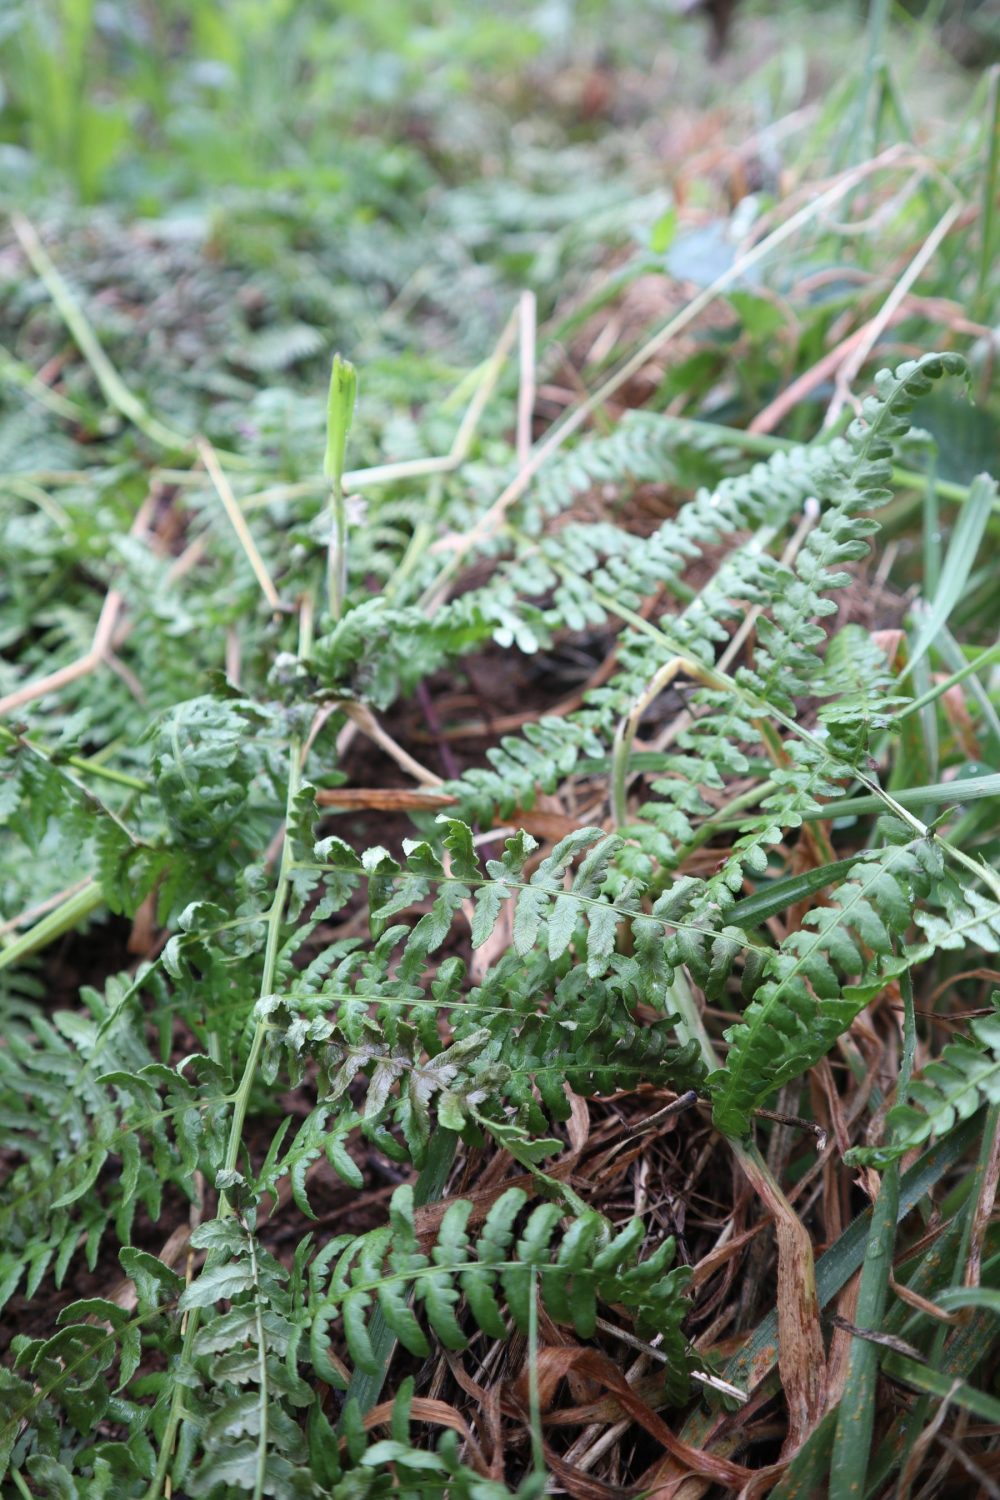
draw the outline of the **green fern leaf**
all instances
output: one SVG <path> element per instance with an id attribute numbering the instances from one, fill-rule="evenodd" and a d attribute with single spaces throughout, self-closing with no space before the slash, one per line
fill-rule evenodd
<path id="1" fill-rule="evenodd" d="M 910 1085 L 908 1101 L 889 1110 L 885 1120 L 886 1142 L 883 1146 L 852 1148 L 844 1157 L 850 1163 L 883 1169 L 934 1135 L 940 1136 L 971 1115 L 985 1102 L 993 1105 L 1000 1104 L 1000 1017 L 999 1013 L 970 1021 L 971 1038 L 957 1037 L 945 1046 L 939 1059 L 932 1061 Z"/>

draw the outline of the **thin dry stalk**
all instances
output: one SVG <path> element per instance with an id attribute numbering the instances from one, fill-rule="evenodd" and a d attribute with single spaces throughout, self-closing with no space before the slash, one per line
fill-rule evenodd
<path id="1" fill-rule="evenodd" d="M 910 288 L 925 268 L 961 214 L 963 206 L 957 202 L 952 204 L 938 222 L 885 301 L 879 313 L 867 325 L 864 336 L 838 371 L 835 384 L 835 393 L 824 420 L 824 425 L 827 429 L 836 422 L 845 404 L 853 401 L 851 386 L 877 342 L 903 302 Z"/>
<path id="2" fill-rule="evenodd" d="M 124 605 L 124 597 L 118 589 L 110 588 L 105 596 L 97 622 L 91 646 L 85 654 L 73 662 L 15 690 L 0 699 L 0 717 L 63 688 L 85 677 L 102 665 L 114 665 L 112 648 L 120 615 Z M 138 536 L 144 533 L 152 506 L 152 494 L 149 494 L 139 508 L 129 532 L 129 536 Z"/>
<path id="3" fill-rule="evenodd" d="M 211 480 L 228 518 L 269 605 L 276 612 L 282 609 L 280 597 L 262 557 L 212 444 L 207 439 L 199 438 L 196 445 L 198 453 Z"/>

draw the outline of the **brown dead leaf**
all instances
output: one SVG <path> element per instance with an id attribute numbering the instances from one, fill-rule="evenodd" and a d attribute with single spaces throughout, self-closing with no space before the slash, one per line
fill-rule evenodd
<path id="1" fill-rule="evenodd" d="M 428 790 L 418 790 L 410 788 L 353 788 L 338 787 L 320 789 L 315 793 L 318 806 L 341 807 L 355 809 L 390 811 L 439 808 L 455 805 L 457 799 L 451 795 Z"/>
<path id="2" fill-rule="evenodd" d="M 544 1373 L 547 1384 L 565 1377 L 571 1370 L 589 1377 L 613 1393 L 629 1416 L 692 1473 L 702 1475 L 716 1483 L 732 1487 L 743 1484 L 752 1477 L 753 1472 L 742 1466 L 695 1449 L 680 1439 L 628 1383 L 619 1368 L 606 1356 L 596 1350 L 575 1347 L 538 1350 L 539 1371 L 545 1356 Z M 526 1368 L 510 1389 L 508 1400 L 510 1412 L 525 1421 L 528 1408 L 528 1372 Z"/>
<path id="3" fill-rule="evenodd" d="M 489 1469 L 477 1441 L 468 1424 L 451 1404 L 437 1399 L 414 1397 L 410 1403 L 410 1420 L 451 1428 L 462 1438 L 467 1446 L 473 1465 L 483 1477 L 489 1477 Z M 366 1431 L 390 1421 L 394 1410 L 395 1401 L 389 1400 L 378 1404 L 364 1415 L 363 1424 Z"/>
<path id="4" fill-rule="evenodd" d="M 488 1437 L 490 1448 L 489 1477 L 501 1481 L 504 1473 L 502 1431 L 499 1386 L 486 1388 L 473 1379 L 466 1370 L 460 1354 L 447 1350 L 441 1350 L 457 1383 L 476 1403 Z"/>
<path id="5" fill-rule="evenodd" d="M 891 628 L 873 631 L 871 635 L 871 640 L 884 654 L 890 667 L 895 665 L 906 642 L 906 633 L 900 629 Z"/>
<path id="6" fill-rule="evenodd" d="M 775 1222 L 778 1257 L 777 1281 L 778 1337 L 778 1363 L 788 1408 L 789 1432 L 781 1454 L 786 1461 L 795 1453 L 824 1414 L 826 1403 L 826 1360 L 821 1328 L 812 1245 L 808 1234 L 754 1149 L 740 1151 L 738 1157 L 744 1172 Z"/>
<path id="7" fill-rule="evenodd" d="M 962 748 L 964 754 L 971 761 L 977 761 L 981 752 L 962 684 L 946 690 L 941 696 L 941 705 Z"/>

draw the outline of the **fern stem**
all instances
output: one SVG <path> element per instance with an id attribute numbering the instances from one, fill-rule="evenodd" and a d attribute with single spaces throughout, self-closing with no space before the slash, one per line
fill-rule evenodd
<path id="1" fill-rule="evenodd" d="M 722 443 L 729 444 L 747 454 L 766 457 L 782 452 L 792 452 L 802 446 L 797 441 L 699 419 L 686 417 L 678 420 L 678 433 L 682 437 L 685 428 L 710 433 Z M 891 482 L 896 488 L 921 490 L 926 488 L 930 478 L 928 474 L 899 466 L 892 466 Z M 935 493 L 941 498 L 957 504 L 963 504 L 967 501 L 971 486 L 934 477 Z M 816 438 L 811 446 L 821 446 L 836 435 L 831 429 Z M 994 502 L 994 512 L 1000 512 L 1000 502 Z"/>
<path id="2" fill-rule="evenodd" d="M 629 905 L 621 906 L 612 901 L 596 897 L 589 897 L 574 891 L 573 900 L 584 908 L 619 911 L 624 918 L 636 915 L 635 909 Z M 527 882 L 505 875 L 502 884 L 511 891 L 533 890 L 557 898 L 566 893 L 562 887 L 535 881 Z M 707 937 L 717 937 L 716 930 L 706 925 L 688 923 L 676 918 L 661 918 L 649 913 L 650 920 L 658 921 L 666 929 L 695 932 Z M 297 860 L 291 867 L 296 870 L 330 871 L 336 869 L 334 865 Z M 463 875 L 462 884 L 473 887 L 487 887 L 497 884 L 492 876 L 475 877 L 471 875 Z M 743 946 L 766 957 L 772 950 L 766 946 L 754 944 L 748 938 Z M 361 880 L 372 878 L 372 872 L 360 869 L 355 872 Z M 447 881 L 450 877 L 442 874 L 425 878 Z"/>
<path id="3" fill-rule="evenodd" d="M 870 1455 L 876 1403 L 875 1396 L 879 1349 L 872 1341 L 857 1336 L 852 1341 L 832 1449 L 829 1500 L 851 1500 L 864 1493 Z M 860 1329 L 878 1332 L 884 1316 L 899 1212 L 900 1176 L 898 1161 L 886 1168 L 872 1215 L 854 1322 Z M 903 1045 L 896 1101 L 904 1104 L 912 1072 L 916 1043 L 916 1029 L 912 980 L 908 970 L 900 976 L 900 990 L 904 1006 Z"/>
<path id="4" fill-rule="evenodd" d="M 345 1405 L 353 1400 L 363 1416 L 378 1402 L 388 1371 L 388 1367 L 397 1341 L 396 1336 L 386 1322 L 380 1306 L 376 1304 L 369 1321 L 369 1335 L 379 1369 L 377 1374 L 369 1374 L 359 1369 L 353 1371 L 345 1398 Z M 459 1138 L 457 1132 L 447 1129 L 439 1129 L 431 1135 L 425 1163 L 414 1185 L 413 1200 L 415 1207 L 420 1207 L 442 1198 L 456 1152 Z"/>
<path id="5" fill-rule="evenodd" d="M 67 765 L 96 778 L 140 792 L 150 791 L 151 782 L 105 766 L 94 757 L 71 755 L 59 756 L 59 763 Z M 52 760 L 52 752 L 46 750 L 34 740 L 28 740 L 0 723 L 0 741 L 14 749 L 20 744 L 26 745 L 45 759 Z"/>
<path id="6" fill-rule="evenodd" d="M 286 835 L 282 848 L 282 857 L 274 895 L 267 919 L 267 935 L 258 998 L 263 999 L 273 992 L 280 944 L 281 930 L 291 886 L 293 866 L 289 842 Z M 235 1094 L 224 1165 L 225 1171 L 236 1171 L 250 1098 L 267 1032 L 266 1021 L 257 1021 L 243 1072 Z M 163 1491 L 172 1460 L 178 1430 L 184 1414 L 185 1385 L 179 1383 L 175 1388 L 161 1444 L 157 1469 L 143 1500 L 157 1500 Z M 289 748 L 285 826 L 287 830 L 302 778 L 302 735 L 298 732 L 290 738 Z M 313 606 L 310 598 L 302 598 L 299 612 L 299 657 L 308 661 L 312 647 Z M 194 1306 L 189 1312 L 178 1362 L 182 1369 L 189 1369 L 200 1318 L 200 1309 Z M 235 1216 L 236 1207 L 228 1192 L 220 1192 L 216 1218 L 223 1219 Z M 262 1494 L 263 1474 L 258 1474 L 256 1498 Z"/>
<path id="7" fill-rule="evenodd" d="M 55 908 L 0 950 L 0 971 L 15 965 L 78 926 L 104 904 L 104 895 L 98 880 L 88 880 Z"/>
<path id="8" fill-rule="evenodd" d="M 257 1468 L 252 1500 L 262 1500 L 265 1485 L 269 1430 L 269 1388 L 267 1370 L 267 1344 L 262 1315 L 262 1295 L 259 1279 L 255 1237 L 251 1229 L 244 1225 L 248 1239 L 248 1247 L 254 1287 L 255 1322 L 258 1346 L 257 1351 L 259 1375 L 258 1411 L 259 1423 L 257 1438 Z"/>

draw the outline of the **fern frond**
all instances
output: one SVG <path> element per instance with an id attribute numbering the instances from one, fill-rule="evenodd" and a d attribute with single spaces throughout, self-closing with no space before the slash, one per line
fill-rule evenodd
<path id="1" fill-rule="evenodd" d="M 213 1311 L 220 1300 L 228 1302 L 230 1311 L 204 1319 L 193 1344 L 193 1359 L 202 1372 L 201 1388 L 194 1393 L 190 1418 L 196 1425 L 203 1455 L 198 1465 L 185 1472 L 182 1482 L 192 1496 L 207 1497 L 225 1489 L 290 1498 L 304 1492 L 297 1475 L 306 1459 L 306 1440 L 296 1416 L 314 1403 L 312 1389 L 295 1368 L 304 1319 L 289 1288 L 289 1272 L 260 1245 L 251 1220 L 230 1218 L 200 1225 L 192 1235 L 192 1246 L 208 1251 L 208 1264 L 180 1296 L 179 1311 Z"/>
<path id="2" fill-rule="evenodd" d="M 800 930 L 791 934 L 757 974 L 755 964 L 744 980 L 754 995 L 739 1024 L 725 1033 L 730 1045 L 726 1068 L 710 1077 L 718 1128 L 737 1135 L 746 1131 L 751 1110 L 783 1083 L 805 1071 L 823 1056 L 860 1011 L 897 976 L 937 950 L 959 948 L 971 941 L 990 952 L 1000 950 L 1000 904 L 958 884 L 945 869 L 942 852 L 931 836 L 901 842 L 907 831 L 887 823 L 886 836 L 897 841 L 861 856 L 837 891 L 832 904 L 811 909 Z M 907 946 L 900 941 L 913 920 L 925 931 L 926 942 Z M 945 908 L 943 914 L 917 906 L 920 901 Z"/>
<path id="3" fill-rule="evenodd" d="M 23 1158 L 6 1180 L 0 1206 L 0 1305 L 7 1301 L 23 1279 L 31 1296 L 49 1272 L 60 1285 L 74 1256 L 84 1250 L 91 1269 L 109 1229 L 125 1245 L 139 1204 L 155 1219 L 165 1187 L 172 1183 L 189 1195 L 196 1170 L 216 1171 L 223 1152 L 222 1126 L 226 1111 L 226 1079 L 209 1059 L 189 1059 L 189 1077 L 157 1062 L 146 1045 L 138 984 L 125 975 L 110 981 L 104 996 L 86 987 L 80 995 L 90 1014 L 60 1011 L 48 1022 L 36 1017 L 32 1034 L 13 1030 L 0 1054 L 0 1097 L 8 1147 Z"/>
<path id="4" fill-rule="evenodd" d="M 740 1023 L 725 1034 L 730 1044 L 725 1069 L 711 1075 L 716 1125 L 727 1134 L 738 1136 L 746 1132 L 751 1111 L 767 1095 L 817 1062 L 872 998 L 906 967 L 906 960 L 894 953 L 893 943 L 909 925 L 913 900 L 926 892 L 940 863 L 928 841 L 918 840 L 870 852 L 855 864 L 830 906 L 817 906 L 807 914 L 805 927 L 791 934 L 764 966 Z"/>
<path id="5" fill-rule="evenodd" d="M 662 996 L 647 993 L 638 960 L 617 955 L 610 973 L 593 980 L 565 954 L 554 960 L 538 948 L 523 957 L 509 951 L 475 989 L 464 990 L 464 964 L 453 958 L 440 967 L 427 994 L 409 955 L 400 962 L 398 945 L 408 929 L 387 930 L 374 957 L 349 954 L 314 991 L 295 989 L 264 1004 L 269 1028 L 264 1076 L 272 1076 L 282 1064 L 293 1079 L 300 1077 L 308 1059 L 318 1064 L 322 1120 L 311 1115 L 291 1150 L 336 1152 L 347 1097 L 365 1082 L 364 1103 L 359 1105 L 363 1131 L 384 1147 L 389 1122 L 397 1122 L 414 1163 L 423 1162 L 434 1119 L 473 1137 L 483 1129 L 505 1144 L 511 1127 L 542 1134 L 570 1114 L 565 1089 L 584 1095 L 608 1093 L 646 1081 L 673 1088 L 696 1087 L 704 1077 L 694 1046 L 677 1043 L 671 1015 L 640 1023 L 635 1012 L 642 997 L 662 1007 Z M 662 944 L 662 925 L 657 919 L 646 919 Z M 449 1041 L 441 1037 L 440 1018 L 447 1017 Z M 331 1159 L 337 1170 L 346 1173 L 336 1154 Z M 409 977 L 399 977 L 405 962 Z"/>
<path id="6" fill-rule="evenodd" d="M 326 339 L 319 328 L 303 322 L 291 322 L 273 325 L 257 333 L 245 337 L 231 350 L 230 359 L 235 364 L 244 366 L 255 372 L 269 374 L 286 369 L 290 366 L 313 357 L 326 346 Z"/>
<path id="7" fill-rule="evenodd" d="M 699 494 L 651 538 L 626 540 L 612 527 L 567 527 L 535 543 L 524 558 L 501 571 L 521 593 L 551 591 L 548 626 L 598 624 L 616 610 L 629 621 L 644 599 L 661 587 L 685 597 L 684 572 L 709 548 L 746 530 L 761 535 L 733 549 L 706 586 L 677 614 L 656 628 L 631 623 L 618 639 L 619 670 L 605 686 L 588 694 L 584 707 L 561 721 L 542 720 L 488 753 L 494 769 L 469 771 L 449 789 L 458 796 L 461 815 L 483 821 L 532 804 L 539 789 L 552 791 L 582 757 L 604 754 L 618 723 L 669 657 L 678 654 L 709 669 L 728 634 L 724 621 L 750 606 L 762 611 L 758 623 L 759 645 L 755 667 L 738 667 L 732 681 L 747 694 L 740 702 L 703 688 L 692 698 L 692 722 L 677 739 L 681 753 L 666 763 L 676 776 L 655 787 L 670 803 L 658 816 L 652 803 L 642 810 L 667 837 L 646 842 L 661 862 L 672 863 L 672 851 L 692 837 L 691 814 L 707 816 L 712 810 L 696 790 L 702 784 L 719 785 L 719 753 L 729 753 L 732 771 L 746 763 L 737 747 L 758 741 L 750 705 L 792 714 L 795 694 L 813 694 L 825 671 L 816 648 L 827 640 L 825 632 L 811 621 L 833 610 L 825 594 L 849 581 L 838 566 L 865 554 L 874 524 L 862 514 L 882 502 L 892 444 L 906 435 L 908 411 L 936 378 L 965 370 L 959 356 L 930 356 L 878 377 L 877 390 L 844 440 L 776 456 Z M 816 496 L 830 496 L 791 570 L 770 557 L 765 547 Z M 874 659 L 862 689 L 871 698 L 882 665 Z M 769 827 L 775 824 L 780 792 L 769 805 Z"/>
<path id="8" fill-rule="evenodd" d="M 941 1136 L 974 1113 L 985 1103 L 1000 1104 L 1000 1013 L 969 1021 L 970 1037 L 957 1036 L 944 1047 L 940 1057 L 930 1062 L 909 1086 L 907 1102 L 890 1108 L 885 1120 L 886 1141 L 882 1146 L 852 1148 L 844 1158 L 850 1163 L 883 1169 L 929 1139 L 932 1135 Z"/>
<path id="9" fill-rule="evenodd" d="M 691 1361 L 681 1330 L 689 1268 L 672 1266 L 675 1243 L 665 1239 L 650 1258 L 638 1260 L 644 1229 L 637 1219 L 616 1233 L 600 1215 L 588 1212 L 560 1234 L 561 1206 L 542 1202 L 531 1211 L 515 1242 L 515 1224 L 528 1201 L 522 1189 L 510 1188 L 491 1207 L 475 1245 L 466 1231 L 473 1203 L 456 1199 L 445 1212 L 435 1243 L 424 1249 L 416 1233 L 412 1189 L 405 1185 L 394 1192 L 389 1226 L 349 1244 L 329 1273 L 329 1284 L 317 1313 L 325 1331 L 334 1312 L 340 1314 L 350 1355 L 360 1369 L 370 1368 L 373 1356 L 368 1326 L 376 1304 L 390 1328 L 409 1352 L 425 1357 L 429 1348 L 423 1324 L 449 1349 L 466 1348 L 469 1325 L 505 1339 L 504 1304 L 516 1328 L 526 1332 L 535 1288 L 553 1320 L 573 1327 L 579 1338 L 593 1337 L 599 1301 L 627 1308 L 641 1337 L 660 1335 L 672 1399 L 682 1398 Z M 458 1316 L 462 1296 L 468 1309 L 466 1327 Z"/>

